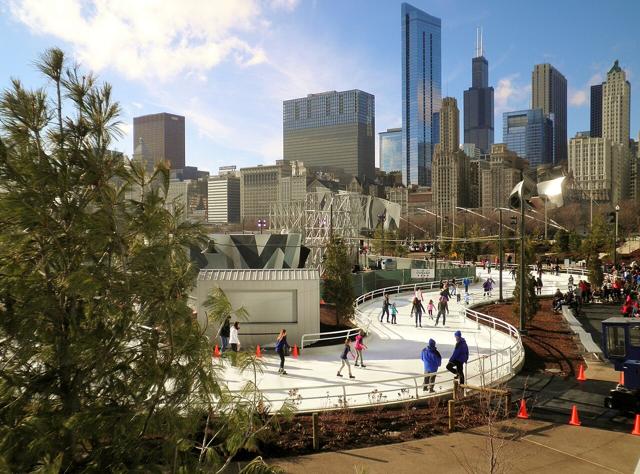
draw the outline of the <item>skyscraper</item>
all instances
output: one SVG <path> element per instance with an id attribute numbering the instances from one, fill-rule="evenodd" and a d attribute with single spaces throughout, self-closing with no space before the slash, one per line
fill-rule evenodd
<path id="1" fill-rule="evenodd" d="M 623 144 L 628 147 L 630 136 L 630 84 L 626 79 L 626 74 L 620 67 L 617 59 L 607 74 L 607 78 L 602 87 L 602 137 L 610 139 L 614 143 Z"/>
<path id="2" fill-rule="evenodd" d="M 567 159 L 567 82 L 565 77 L 556 69 L 550 64 L 539 64 L 534 67 L 532 74 L 532 109 L 541 108 L 545 115 L 553 120 L 553 162 L 554 164 Z"/>
<path id="3" fill-rule="evenodd" d="M 469 188 L 469 164 L 470 160 L 459 147 L 459 110 L 455 98 L 447 97 L 442 100 L 440 115 L 440 142 L 434 146 L 432 173 L 432 181 L 433 201 L 437 208 L 446 213 L 454 213 L 456 206 L 468 206 Z"/>
<path id="4" fill-rule="evenodd" d="M 402 128 L 392 128 L 394 129 L 389 129 L 385 132 L 379 132 L 380 169 L 385 172 L 402 171 Z"/>
<path id="5" fill-rule="evenodd" d="M 602 84 L 592 85 L 590 91 L 590 137 L 602 137 L 602 91 L 603 87 Z"/>
<path id="6" fill-rule="evenodd" d="M 431 186 L 431 169 L 433 149 L 439 138 L 439 113 L 441 102 L 441 20 L 404 2 L 401 7 L 402 55 L 402 125 L 403 131 L 402 146 L 403 152 L 402 165 L 403 183 Z"/>
<path id="7" fill-rule="evenodd" d="M 541 164 L 553 164 L 553 121 L 544 114 L 543 109 L 532 109 L 503 113 L 503 141 L 510 151 L 515 152 L 519 157 L 527 160 L 532 170 Z"/>
<path id="8" fill-rule="evenodd" d="M 172 169 L 181 169 L 185 167 L 185 117 L 167 113 L 161 113 L 134 117 L 133 124 L 133 142 L 134 150 L 140 143 L 141 138 L 148 154 L 147 160 L 152 164 L 165 160 L 169 161 Z"/>
<path id="9" fill-rule="evenodd" d="M 488 62 L 484 55 L 481 32 L 479 29 L 476 46 L 476 55 L 472 60 L 472 86 L 464 92 L 464 143 L 476 144 L 482 154 L 489 153 L 491 146 L 494 142 L 494 88 L 488 86 Z"/>
<path id="10" fill-rule="evenodd" d="M 373 95 L 359 90 L 351 90 L 342 92 L 332 91 L 307 95 L 307 97 L 288 100 L 284 101 L 283 125 L 284 159 L 302 161 L 306 167 L 313 169 L 340 168 L 348 175 L 373 180 L 375 175 L 375 101 Z"/>

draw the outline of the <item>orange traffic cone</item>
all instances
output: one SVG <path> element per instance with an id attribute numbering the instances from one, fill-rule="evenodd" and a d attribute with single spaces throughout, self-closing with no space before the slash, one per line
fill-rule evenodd
<path id="1" fill-rule="evenodd" d="M 581 423 L 578 416 L 578 411 L 576 406 L 575 403 L 572 407 L 571 417 L 569 423 L 571 425 L 575 426 L 579 426 L 582 424 Z"/>
<path id="2" fill-rule="evenodd" d="M 220 354 L 219 346 L 216 344 L 214 348 L 214 354 L 213 352 L 214 357 L 220 357 L 221 353 Z"/>
<path id="3" fill-rule="evenodd" d="M 262 357 L 260 345 L 257 345 L 256 348 L 256 356 L 260 358 L 261 357 Z"/>
<path id="4" fill-rule="evenodd" d="M 293 350 L 292 354 L 294 358 L 298 358 L 299 354 L 299 353 L 298 349 L 297 344 L 294 344 Z"/>
<path id="5" fill-rule="evenodd" d="M 524 401 L 524 397 L 521 401 L 519 411 L 517 415 L 517 418 L 524 419 L 529 419 L 529 415 L 527 411 L 525 399 Z"/>
<path id="6" fill-rule="evenodd" d="M 640 436 L 640 414 L 636 414 L 634 428 L 631 434 L 634 435 Z"/>
<path id="7" fill-rule="evenodd" d="M 584 370 L 584 365 L 582 364 L 580 364 L 579 368 L 579 372 L 577 378 L 578 381 L 587 381 Z"/>
<path id="8" fill-rule="evenodd" d="M 620 373 L 619 380 L 619 385 L 625 386 L 624 385 L 624 372 L 621 371 Z"/>

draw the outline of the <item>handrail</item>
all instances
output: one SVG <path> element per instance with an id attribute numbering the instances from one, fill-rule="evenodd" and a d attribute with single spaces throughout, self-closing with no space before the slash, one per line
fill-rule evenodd
<path id="1" fill-rule="evenodd" d="M 397 403 L 405 400 L 440 396 L 452 394 L 454 376 L 444 368 L 437 372 L 437 385 L 445 388 L 432 394 L 424 394 L 420 389 L 423 385 L 424 373 L 402 377 L 372 381 L 345 382 L 310 386 L 261 389 L 261 393 L 270 394 L 268 398 L 271 407 L 292 399 L 292 393 L 296 393 L 294 402 L 325 400 L 324 407 L 302 408 L 299 412 L 312 411 L 324 411 L 349 407 L 353 408 Z M 466 376 L 467 381 L 476 381 L 479 386 L 497 385 L 511 378 L 524 365 L 524 348 L 519 330 L 509 323 L 467 307 L 460 312 L 464 319 L 503 333 L 513 341 L 510 345 L 501 349 L 492 350 L 487 354 L 480 354 L 467 362 L 464 368 L 474 367 L 474 374 Z M 432 288 L 440 281 L 432 281 L 384 288 L 371 291 L 356 299 L 355 310 L 361 327 L 343 331 L 334 331 L 330 334 L 338 334 L 357 330 L 371 325 L 371 320 L 358 309 L 359 304 L 378 295 L 388 293 L 398 293 L 405 289 Z M 557 287 L 567 287 L 565 283 L 543 287 L 542 294 L 551 295 Z M 472 295 L 479 296 L 480 292 L 473 292 Z"/>

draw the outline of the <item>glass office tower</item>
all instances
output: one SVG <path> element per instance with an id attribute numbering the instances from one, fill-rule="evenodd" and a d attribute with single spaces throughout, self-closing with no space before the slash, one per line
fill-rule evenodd
<path id="1" fill-rule="evenodd" d="M 515 152 L 521 158 L 528 160 L 530 169 L 535 169 L 539 164 L 553 164 L 553 139 L 554 132 L 552 118 L 546 116 L 542 108 L 503 113 L 503 141 L 511 151 Z"/>
<path id="2" fill-rule="evenodd" d="M 413 184 L 431 186 L 431 168 L 433 148 L 439 140 L 439 113 L 441 102 L 441 20 L 426 13 L 404 2 L 401 7 L 402 53 L 402 123 L 403 127 L 402 148 L 402 166 L 403 182 L 407 185 Z"/>
<path id="3" fill-rule="evenodd" d="M 379 143 L 380 165 L 380 169 L 385 172 L 402 171 L 402 128 L 393 128 L 379 133 Z"/>

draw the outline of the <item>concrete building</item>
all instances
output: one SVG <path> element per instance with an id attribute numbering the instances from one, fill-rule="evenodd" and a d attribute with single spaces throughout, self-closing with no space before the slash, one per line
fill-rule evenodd
<path id="1" fill-rule="evenodd" d="M 379 145 L 380 167 L 381 170 L 387 172 L 402 171 L 402 128 L 391 128 L 384 132 L 379 132 Z"/>
<path id="2" fill-rule="evenodd" d="M 402 81 L 402 128 L 403 132 L 402 145 L 402 162 L 403 184 L 408 185 L 430 186 L 433 149 L 439 138 L 439 113 L 441 102 L 441 20 L 404 2 L 401 7 Z"/>
<path id="3" fill-rule="evenodd" d="M 505 144 L 493 144 L 488 160 L 488 166 L 481 170 L 481 182 L 480 186 L 482 195 L 481 206 L 487 208 L 503 207 L 507 205 L 509 195 L 514 186 L 522 179 L 521 175 L 528 167 L 528 162 L 519 157 L 516 153 L 509 150 Z"/>
<path id="4" fill-rule="evenodd" d="M 590 137 L 602 137 L 602 98 L 603 84 L 597 84 L 590 87 Z"/>
<path id="5" fill-rule="evenodd" d="M 240 207 L 240 178 L 229 172 L 225 173 L 215 176 L 208 177 L 208 212 L 207 219 L 209 223 L 223 224 L 234 223 L 239 223 L 241 218 Z"/>
<path id="6" fill-rule="evenodd" d="M 568 170 L 573 175 L 575 187 L 582 191 L 583 198 L 616 204 L 624 197 L 625 187 L 628 187 L 628 173 L 624 172 L 624 164 L 628 159 L 628 146 L 615 143 L 604 137 L 591 137 L 583 133 L 571 139 L 569 143 L 569 163 Z"/>
<path id="7" fill-rule="evenodd" d="M 134 117 L 133 124 L 133 145 L 135 150 L 142 138 L 147 149 L 150 167 L 153 167 L 158 161 L 169 160 L 172 169 L 181 169 L 185 168 L 185 117 L 167 113 L 156 114 Z"/>
<path id="8" fill-rule="evenodd" d="M 468 186 L 469 159 L 459 147 L 459 113 L 456 98 L 443 98 L 440 114 L 441 121 L 440 136 L 440 142 L 436 145 L 433 158 L 432 185 L 434 205 L 448 214 L 454 212 L 457 206 L 463 207 L 467 206 L 469 193 Z"/>
<path id="9" fill-rule="evenodd" d="M 307 269 L 234 269 L 232 270 L 200 270 L 193 296 L 195 299 L 199 322 L 210 337 L 215 337 L 219 327 L 211 327 L 206 318 L 204 302 L 215 286 L 219 287 L 225 292 L 233 308 L 244 307 L 249 315 L 248 320 L 240 321 L 241 327 L 239 334 L 242 347 L 249 348 L 259 344 L 263 346 L 273 344 L 281 329 L 286 329 L 289 342 L 298 344 L 303 334 L 320 333 L 320 276 L 317 270 Z"/>
<path id="10" fill-rule="evenodd" d="M 473 143 L 465 143 L 461 145 L 461 150 L 471 159 L 476 159 L 476 160 L 480 158 L 481 154 L 483 154 L 478 146 Z"/>
<path id="11" fill-rule="evenodd" d="M 477 146 L 481 153 L 488 153 L 494 141 L 494 89 L 488 85 L 488 62 L 484 55 L 482 43 L 482 34 L 479 30 L 476 45 L 476 55 L 472 60 L 472 86 L 464 92 L 464 144 L 473 144 Z"/>
<path id="12" fill-rule="evenodd" d="M 553 120 L 553 162 L 554 164 L 567 159 L 567 82 L 565 77 L 556 69 L 550 64 L 539 64 L 534 67 L 532 74 L 532 109 L 542 109 L 545 115 Z"/>
<path id="13" fill-rule="evenodd" d="M 375 96 L 359 90 L 340 91 L 332 91 L 307 95 L 307 97 L 284 101 L 283 123 L 284 159 L 288 161 L 302 161 L 307 167 L 321 170 L 326 167 L 341 169 L 350 176 L 373 179 L 375 171 Z"/>
<path id="14" fill-rule="evenodd" d="M 478 208 L 482 207 L 482 200 L 483 196 L 482 191 L 482 178 L 484 169 L 489 171 L 490 167 L 488 159 L 480 157 L 481 158 L 470 160 L 469 166 L 469 174 L 468 187 L 469 191 L 468 206 L 472 208 Z"/>
<path id="15" fill-rule="evenodd" d="M 552 119 L 548 118 L 542 109 L 532 109 L 503 113 L 503 142 L 507 145 L 508 149 L 514 152 L 520 157 L 527 160 L 532 168 L 545 164 L 553 164 L 553 136 L 554 132 Z"/>
<path id="16" fill-rule="evenodd" d="M 602 137 L 610 140 L 614 143 L 628 144 L 630 136 L 630 83 L 626 79 L 626 74 L 620 67 L 617 59 L 607 75 L 607 79 L 602 86 Z"/>

